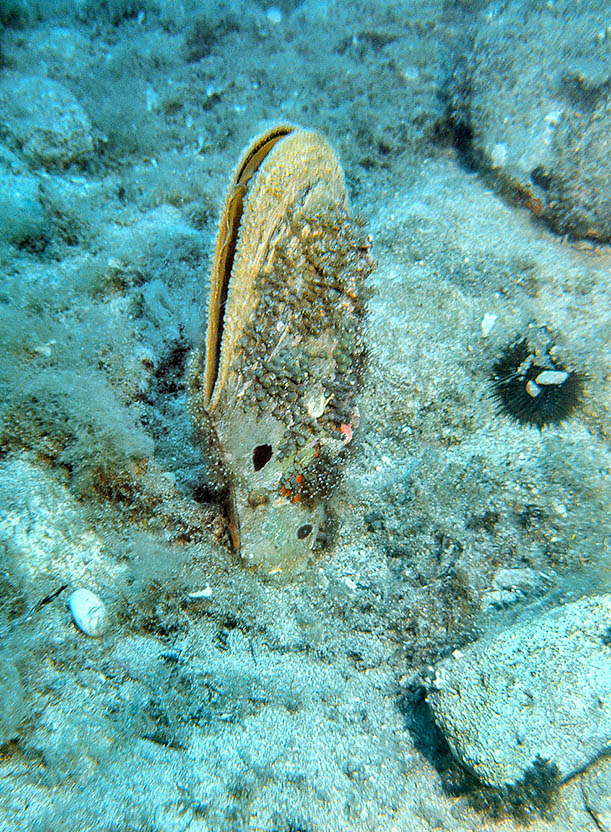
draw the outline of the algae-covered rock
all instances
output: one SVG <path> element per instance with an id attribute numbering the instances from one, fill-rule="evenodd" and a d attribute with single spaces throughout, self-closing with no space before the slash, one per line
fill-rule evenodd
<path id="1" fill-rule="evenodd" d="M 17 668 L 7 655 L 2 654 L 0 658 L 0 746 L 17 737 L 20 724 L 25 717 L 24 700 L 24 691 Z"/>
<path id="2" fill-rule="evenodd" d="M 0 109 L 6 130 L 16 149 L 20 150 L 31 164 L 48 168 L 64 168 L 72 164 L 85 162 L 93 153 L 92 128 L 87 114 L 69 90 L 61 84 L 44 77 L 8 73 L 0 83 Z"/>
<path id="3" fill-rule="evenodd" d="M 609 750 L 611 742 L 611 595 L 605 594 L 561 606 L 525 624 L 517 625 L 494 637 L 484 639 L 438 664 L 432 689 L 427 698 L 435 719 L 457 759 L 487 785 L 502 787 L 522 781 L 538 760 L 556 768 L 561 779 L 566 779 Z"/>
<path id="4" fill-rule="evenodd" d="M 7 170 L 2 166 L 0 161 L 0 243 L 7 242 L 15 245 L 34 244 L 37 240 L 41 246 L 48 233 L 48 226 L 40 200 L 38 182 L 36 178 L 23 172 L 15 173 Z M 0 150 L 0 160 L 2 155 Z"/>
<path id="5" fill-rule="evenodd" d="M 537 215 L 545 218 L 558 233 L 611 241 L 611 165 L 607 138 L 611 130 L 611 37 L 603 25 L 609 8 L 604 0 L 576 4 L 568 2 L 545 4 L 532 2 L 509 6 L 495 14 L 482 15 L 469 49 L 458 62 L 452 87 L 452 117 L 466 141 L 472 163 L 489 173 L 503 191 L 510 192 Z"/>

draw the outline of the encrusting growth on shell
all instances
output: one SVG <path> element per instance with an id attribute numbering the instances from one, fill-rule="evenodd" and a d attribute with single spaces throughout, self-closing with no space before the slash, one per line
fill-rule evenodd
<path id="1" fill-rule="evenodd" d="M 206 356 L 196 352 L 190 369 L 191 407 L 197 425 L 209 418 L 213 424 L 228 485 L 228 526 L 234 547 L 244 561 L 269 573 L 299 570 L 307 560 L 324 517 L 324 502 L 340 478 L 345 450 L 358 426 L 357 394 L 362 383 L 366 360 L 363 324 L 362 284 L 373 268 L 368 239 L 350 217 L 342 169 L 330 145 L 316 132 L 280 125 L 252 142 L 233 175 L 219 226 L 212 276 Z"/>

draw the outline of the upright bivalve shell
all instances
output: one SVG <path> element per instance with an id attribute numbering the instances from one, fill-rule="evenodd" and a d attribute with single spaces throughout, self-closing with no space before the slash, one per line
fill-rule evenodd
<path id="1" fill-rule="evenodd" d="M 343 173 L 335 152 L 319 134 L 282 124 L 259 137 L 246 149 L 233 175 L 220 221 L 211 281 L 206 352 L 195 353 L 190 374 L 191 409 L 200 428 L 210 419 L 216 433 L 228 490 L 228 525 L 232 546 L 246 562 L 270 573 L 302 567 L 307 560 L 324 519 L 324 503 L 338 480 L 345 452 L 359 424 L 355 398 L 362 383 L 366 354 L 363 330 L 362 282 L 373 269 L 368 240 L 350 217 Z"/>

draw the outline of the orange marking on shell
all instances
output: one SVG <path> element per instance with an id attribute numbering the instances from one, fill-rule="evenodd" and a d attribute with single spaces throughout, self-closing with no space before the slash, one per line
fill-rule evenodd
<path id="1" fill-rule="evenodd" d="M 543 213 L 544 207 L 543 202 L 536 197 L 531 197 L 526 201 L 526 206 L 534 215 L 538 217 Z"/>
<path id="2" fill-rule="evenodd" d="M 353 434 L 352 427 L 351 423 L 344 423 L 340 425 L 340 430 L 344 437 L 344 443 L 347 444 L 352 440 Z"/>

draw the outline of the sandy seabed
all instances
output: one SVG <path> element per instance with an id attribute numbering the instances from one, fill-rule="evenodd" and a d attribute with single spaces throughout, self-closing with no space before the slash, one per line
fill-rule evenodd
<path id="1" fill-rule="evenodd" d="M 609 590 L 609 420 L 611 253 L 599 240 L 555 235 L 534 203 L 476 164 L 448 110 L 453 68 L 491 12 L 484 3 L 163 3 L 110 0 L 100 4 L 9 3 L 0 17 L 0 298 L 2 418 L 0 433 L 0 829 L 302 832 L 472 830 L 602 830 L 611 828 L 610 768 L 603 758 L 562 785 L 551 806 L 501 805 L 455 774 L 449 750 L 426 714 L 423 689 L 436 661 L 469 643 L 557 605 Z M 271 582 L 235 563 L 222 541 L 223 520 L 209 455 L 191 436 L 184 377 L 188 355 L 205 331 L 208 278 L 218 215 L 232 170 L 248 138 L 283 120 L 317 129 L 333 144 L 344 166 L 353 211 L 367 227 L 377 267 L 369 282 L 367 329 L 369 365 L 360 401 L 361 421 L 343 480 L 329 502 L 330 541 L 298 578 Z M 496 412 L 490 377 L 499 354 L 519 337 L 550 346 L 564 367 L 584 375 L 584 396 L 569 419 L 540 431 Z M 77 586 L 95 591 L 105 603 L 110 626 L 100 638 L 89 638 L 75 627 L 66 600 Z"/>

